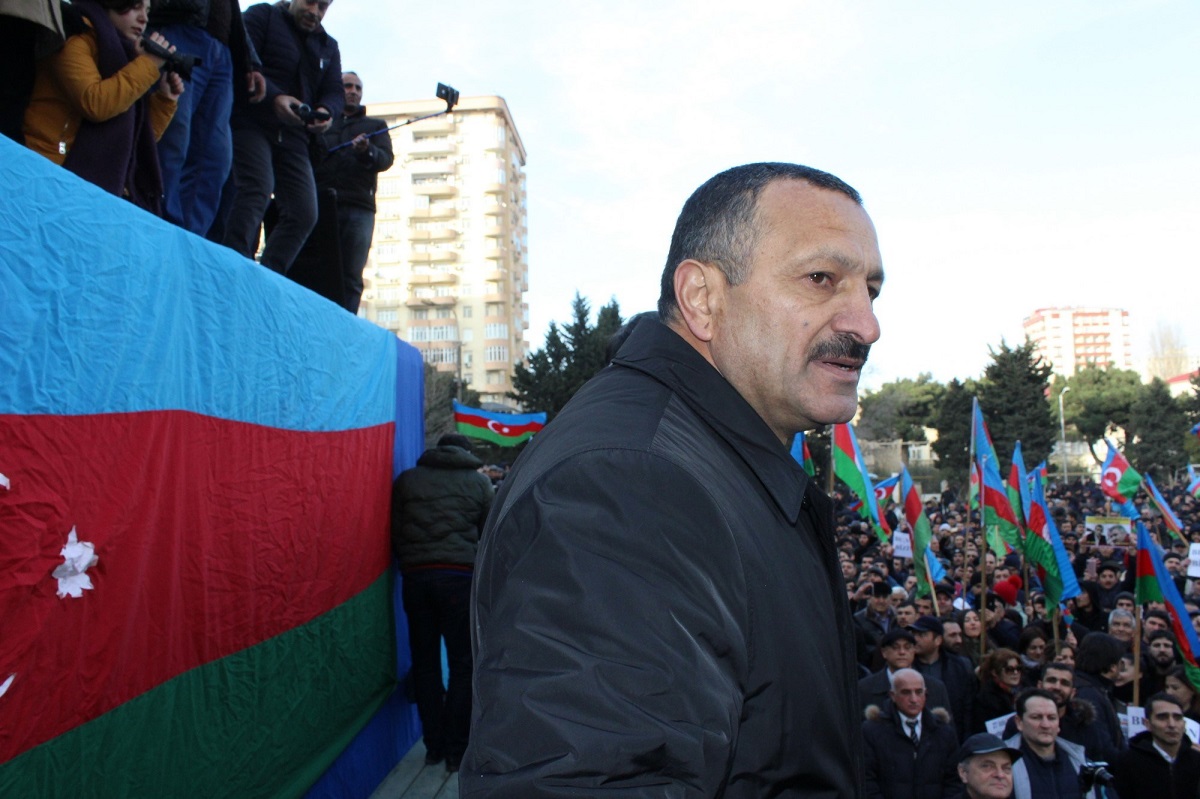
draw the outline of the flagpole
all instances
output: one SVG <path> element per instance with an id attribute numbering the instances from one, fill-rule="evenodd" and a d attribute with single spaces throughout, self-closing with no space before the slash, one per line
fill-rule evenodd
<path id="1" fill-rule="evenodd" d="M 832 496 L 834 492 L 835 477 L 834 470 L 835 448 L 833 426 L 829 426 L 829 468 L 827 478 L 827 495 Z"/>
<path id="2" fill-rule="evenodd" d="M 1135 633 L 1133 653 L 1134 671 L 1133 694 L 1133 706 L 1140 706 L 1139 696 L 1140 690 L 1140 678 L 1142 627 L 1142 606 L 1136 604 L 1135 609 Z"/>
<path id="3" fill-rule="evenodd" d="M 1053 611 L 1052 620 L 1052 625 L 1054 653 L 1054 660 L 1058 660 L 1060 653 L 1060 630 L 1061 608 L 1056 606 Z"/>
<path id="4" fill-rule="evenodd" d="M 989 550 L 985 521 L 984 502 L 984 471 L 986 458 L 986 454 L 982 457 L 978 470 L 979 481 L 978 496 L 980 520 L 979 525 L 981 545 L 980 552 L 981 591 L 980 598 L 981 602 L 980 617 L 983 622 L 980 639 L 980 647 L 981 661 L 986 656 L 987 630 L 989 618 L 985 620 L 984 613 L 991 614 L 991 608 L 987 606 L 988 576 L 986 569 L 986 555 Z"/>

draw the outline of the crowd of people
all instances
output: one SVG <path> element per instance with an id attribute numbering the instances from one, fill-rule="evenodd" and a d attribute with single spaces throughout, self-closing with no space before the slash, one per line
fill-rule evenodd
<path id="1" fill-rule="evenodd" d="M 366 117 L 360 76 L 342 70 L 339 45 L 322 25 L 332 0 L 281 0 L 241 9 L 237 0 L 72 0 L 56 6 L 64 38 L 47 45 L 44 30 L 21 58 L 6 55 L 5 66 L 15 65 L 4 100 L 4 133 L 86 180 L 184 228 L 254 258 L 265 229 L 260 261 L 267 268 L 286 275 L 306 247 L 316 252 L 322 268 L 333 273 L 326 297 L 356 313 L 362 293 L 362 277 L 373 232 L 377 175 L 393 165 L 392 145 L 384 121 Z M 25 22 L 0 13 L 2 40 L 34 39 Z M 313 234 L 319 223 L 319 191 L 329 194 L 322 240 Z"/>
<path id="2" fill-rule="evenodd" d="M 949 491 L 924 507 L 936 531 L 932 545 L 947 574 L 929 597 L 919 597 L 911 560 L 894 558 L 890 546 L 877 540 L 842 495 L 836 495 L 839 558 L 854 616 L 869 798 L 958 797 L 966 778 L 961 744 L 974 741 L 1003 766 L 982 774 L 974 796 L 1030 798 L 1116 796 L 1126 799 L 1200 796 L 1200 742 L 1186 735 L 1185 720 L 1200 722 L 1198 693 L 1179 654 L 1171 617 L 1160 603 L 1136 604 L 1136 550 L 1111 544 L 1087 526 L 1087 518 L 1116 516 L 1096 483 L 1082 479 L 1050 489 L 1047 497 L 1082 592 L 1059 614 L 1047 607 L 1035 571 L 1027 572 L 1017 553 L 1000 558 L 980 544 L 976 512 L 969 512 Z M 1180 486 L 1165 493 L 1183 524 L 1183 538 L 1169 534 L 1160 516 L 1143 503 L 1143 521 L 1164 549 L 1164 562 L 1186 604 L 1192 627 L 1200 632 L 1200 581 L 1186 577 L 1189 543 L 1200 540 L 1200 504 Z"/>

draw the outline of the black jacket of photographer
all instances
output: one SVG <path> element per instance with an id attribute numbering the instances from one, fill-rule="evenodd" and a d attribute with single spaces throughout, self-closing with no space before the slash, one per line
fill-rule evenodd
<path id="1" fill-rule="evenodd" d="M 235 100 L 243 104 L 247 101 L 246 81 L 241 76 L 260 68 L 258 57 L 245 29 L 240 4 L 235 0 L 154 0 L 150 13 L 150 26 L 155 29 L 170 25 L 184 25 L 202 29 L 229 48 L 233 67 L 233 84 Z"/>
<path id="2" fill-rule="evenodd" d="M 349 145 L 331 153 L 332 148 L 351 141 L 361 134 L 369 134 L 385 130 L 387 126 L 384 120 L 366 116 L 366 108 L 361 106 L 355 114 L 340 115 L 333 120 L 328 131 L 313 138 L 312 154 L 316 181 L 319 190 L 334 189 L 338 205 L 347 205 L 374 212 L 376 208 L 375 198 L 378 173 L 388 170 L 393 164 L 394 158 L 390 136 L 386 132 L 370 138 L 366 152 L 359 152 Z"/>
<path id="3" fill-rule="evenodd" d="M 340 52 L 337 42 L 321 26 L 311 32 L 302 31 L 295 25 L 284 1 L 273 5 L 262 3 L 249 7 L 243 14 L 246 30 L 262 64 L 261 70 L 266 82 L 267 91 L 263 102 L 252 105 L 243 100 L 236 103 L 231 122 L 232 128 L 258 127 L 272 134 L 280 144 L 292 150 L 306 152 L 308 145 L 308 134 L 305 128 L 285 124 L 275 115 L 274 100 L 281 94 L 295 97 L 313 108 L 324 107 L 336 118 L 340 117 L 344 106 Z"/>

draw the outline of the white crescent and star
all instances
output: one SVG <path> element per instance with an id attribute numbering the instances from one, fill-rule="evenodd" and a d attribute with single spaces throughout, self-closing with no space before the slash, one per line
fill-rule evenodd
<path id="1" fill-rule="evenodd" d="M 1101 481 L 1102 485 L 1109 485 L 1115 487 L 1119 482 L 1121 474 L 1120 469 L 1111 466 L 1103 472 Z"/>
<path id="2" fill-rule="evenodd" d="M 505 435 L 510 432 L 510 428 L 507 426 L 502 426 L 497 420 L 487 420 L 487 428 L 491 431 L 500 434 Z"/>

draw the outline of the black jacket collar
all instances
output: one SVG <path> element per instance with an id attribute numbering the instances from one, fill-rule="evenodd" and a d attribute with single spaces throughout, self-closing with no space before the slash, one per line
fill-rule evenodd
<path id="1" fill-rule="evenodd" d="M 638 324 L 612 362 L 642 372 L 667 386 L 735 450 L 763 485 L 790 523 L 795 524 L 811 480 L 760 416 L 721 374 L 677 333 L 657 321 L 647 320 Z"/>

